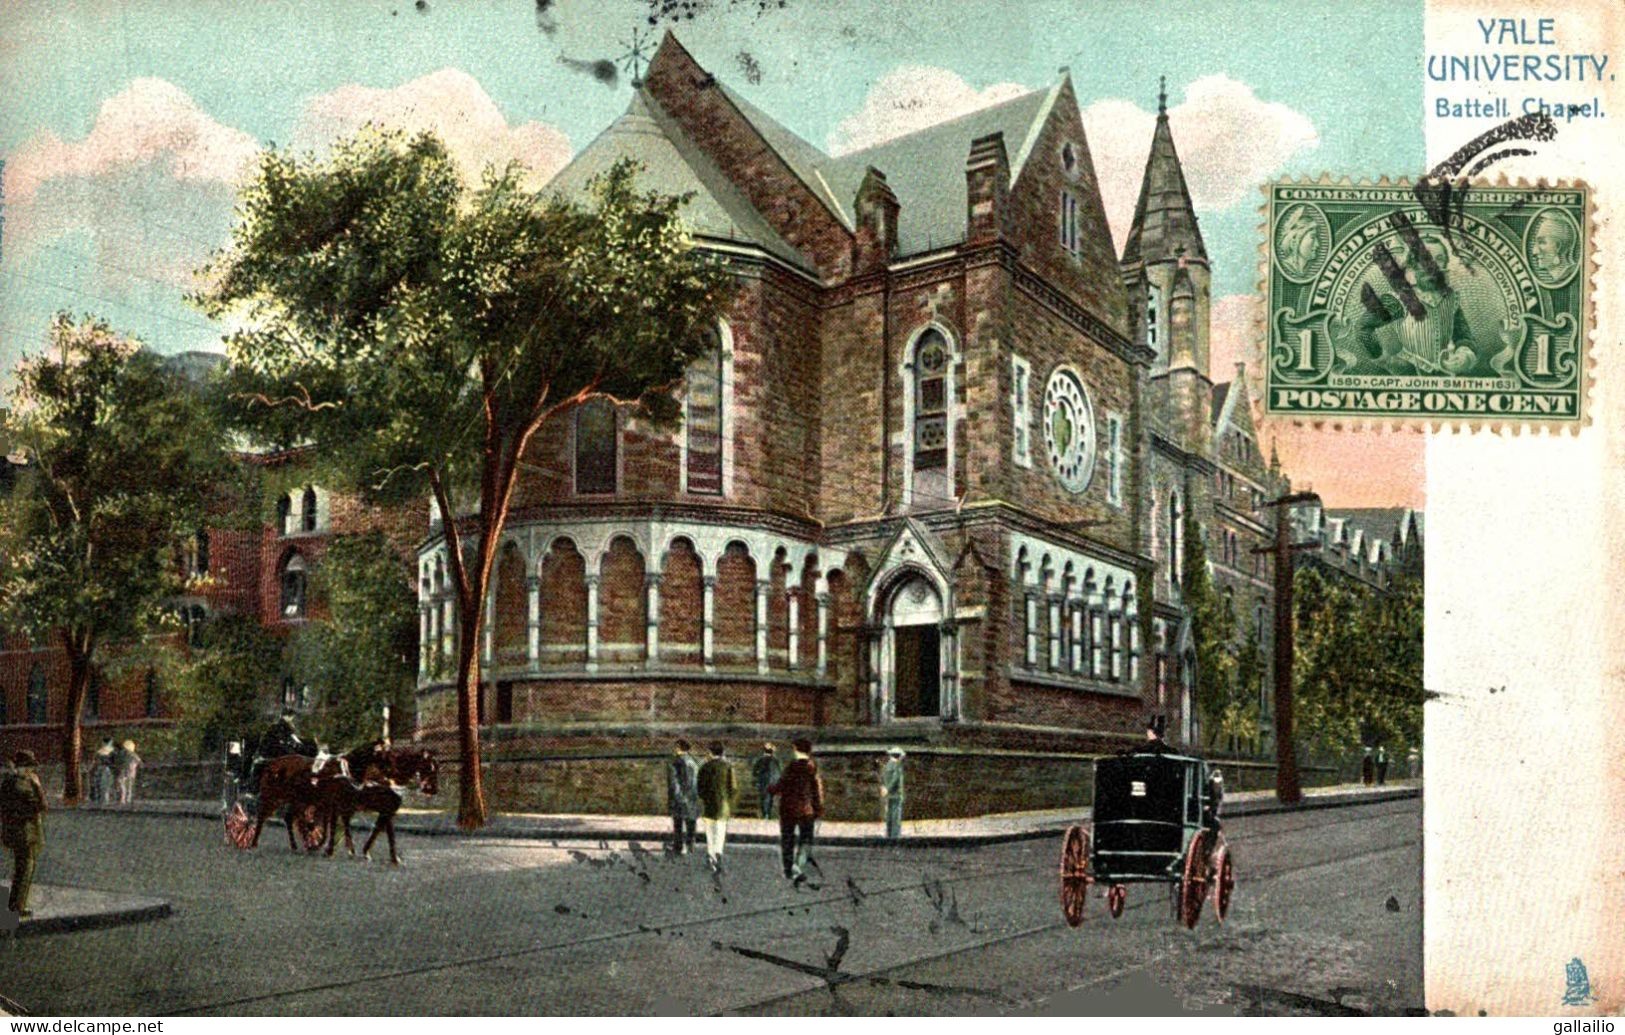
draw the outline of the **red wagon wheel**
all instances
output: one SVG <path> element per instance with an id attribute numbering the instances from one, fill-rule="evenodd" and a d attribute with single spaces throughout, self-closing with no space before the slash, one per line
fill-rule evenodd
<path id="1" fill-rule="evenodd" d="M 250 846 L 253 835 L 253 822 L 248 816 L 240 803 L 234 803 L 224 818 L 224 836 L 227 844 L 239 849 L 246 849 Z"/>
<path id="2" fill-rule="evenodd" d="M 1179 919 L 1188 929 L 1193 929 L 1198 921 L 1206 890 L 1209 856 L 1207 831 L 1200 831 L 1192 840 L 1188 848 L 1179 893 Z"/>
<path id="3" fill-rule="evenodd" d="M 1060 866 L 1061 889 L 1060 896 L 1064 916 L 1069 926 L 1078 927 L 1083 922 L 1089 885 L 1092 881 L 1088 866 L 1088 833 L 1080 826 L 1072 825 L 1064 835 Z"/>
<path id="4" fill-rule="evenodd" d="M 1124 911 L 1126 899 L 1126 887 L 1120 884 L 1114 884 L 1108 890 L 1107 900 L 1109 913 L 1115 919 L 1120 917 Z"/>
<path id="5" fill-rule="evenodd" d="M 1218 922 L 1222 923 L 1227 915 L 1235 884 L 1233 860 L 1227 846 L 1221 844 L 1215 857 L 1214 870 L 1215 875 L 1214 900 L 1215 915 Z"/>

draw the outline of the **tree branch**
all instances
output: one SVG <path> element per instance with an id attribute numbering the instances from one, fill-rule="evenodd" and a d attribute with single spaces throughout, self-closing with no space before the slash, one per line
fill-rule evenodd
<path id="1" fill-rule="evenodd" d="M 299 390 L 300 396 L 289 396 L 273 399 L 261 393 L 232 393 L 231 398 L 238 400 L 260 403 L 268 408 L 291 404 L 309 412 L 317 412 L 324 409 L 338 409 L 341 404 L 335 401 L 313 402 L 307 389 L 300 382 L 295 382 L 293 386 Z"/>

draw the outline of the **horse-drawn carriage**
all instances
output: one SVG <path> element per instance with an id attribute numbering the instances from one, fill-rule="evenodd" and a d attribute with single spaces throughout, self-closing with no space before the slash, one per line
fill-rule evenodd
<path id="1" fill-rule="evenodd" d="M 432 796 L 438 789 L 437 763 L 432 753 L 422 748 L 395 749 L 379 741 L 340 755 L 324 756 L 312 745 L 274 730 L 252 748 L 234 741 L 226 755 L 222 802 L 226 843 L 241 849 L 255 848 L 266 820 L 281 812 L 288 830 L 290 848 L 314 851 L 325 843 L 330 857 L 336 845 L 338 827 L 342 826 L 346 847 L 354 854 L 350 823 L 356 812 L 372 812 L 378 817 L 362 852 L 367 856 L 379 834 L 387 834 L 392 862 L 398 863 L 393 820 L 403 801 L 399 787 L 415 783 L 420 792 Z"/>
<path id="2" fill-rule="evenodd" d="M 1205 898 L 1213 898 L 1215 916 L 1221 923 L 1227 914 L 1235 882 L 1233 860 L 1220 829 L 1206 761 L 1161 749 L 1103 758 L 1096 762 L 1091 832 L 1075 824 L 1064 835 L 1060 868 L 1062 909 L 1069 926 L 1081 925 L 1090 884 L 1106 884 L 1108 912 L 1116 919 L 1124 910 L 1128 883 L 1161 883 L 1169 885 L 1174 916 L 1189 928 L 1196 926 Z"/>

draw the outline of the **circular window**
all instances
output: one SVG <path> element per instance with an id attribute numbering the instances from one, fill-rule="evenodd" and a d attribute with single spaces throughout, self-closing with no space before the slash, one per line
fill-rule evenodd
<path id="1" fill-rule="evenodd" d="M 1049 460 L 1060 483 L 1071 492 L 1080 493 L 1086 489 L 1092 477 L 1095 459 L 1096 436 L 1093 412 L 1086 390 L 1074 371 L 1065 367 L 1058 367 L 1051 375 L 1044 396 L 1044 437 Z"/>

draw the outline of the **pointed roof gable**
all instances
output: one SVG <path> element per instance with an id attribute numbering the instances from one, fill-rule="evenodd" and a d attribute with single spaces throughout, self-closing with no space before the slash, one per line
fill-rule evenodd
<path id="1" fill-rule="evenodd" d="M 681 214 L 694 236 L 751 243 L 802 271 L 812 271 L 813 264 L 776 232 L 712 161 L 643 89 L 636 90 L 626 112 L 612 123 L 549 182 L 547 190 L 567 197 L 584 198 L 589 182 L 624 158 L 640 163 L 637 187 L 673 195 L 691 195 Z"/>
<path id="2" fill-rule="evenodd" d="M 1173 261 L 1182 253 L 1190 259 L 1206 262 L 1207 256 L 1188 188 L 1170 130 L 1164 95 L 1159 98 L 1159 113 L 1132 224 L 1125 245 L 1122 259 L 1124 263 Z"/>
<path id="3" fill-rule="evenodd" d="M 1256 440 L 1256 431 L 1252 416 L 1252 405 L 1250 391 L 1247 385 L 1244 364 L 1238 363 L 1236 367 L 1236 376 L 1232 381 L 1213 385 L 1212 410 L 1216 440 L 1226 429 L 1233 428 L 1250 436 Z"/>
<path id="4" fill-rule="evenodd" d="M 857 151 L 827 160 L 826 175 L 837 197 L 854 197 L 867 169 L 872 166 L 884 173 L 900 204 L 898 234 L 899 254 L 908 255 L 963 242 L 966 231 L 967 190 L 965 164 L 974 140 L 1001 133 L 1011 159 L 1010 182 L 1014 185 L 1061 90 L 1060 81 L 1049 89 L 1034 91 Z"/>

